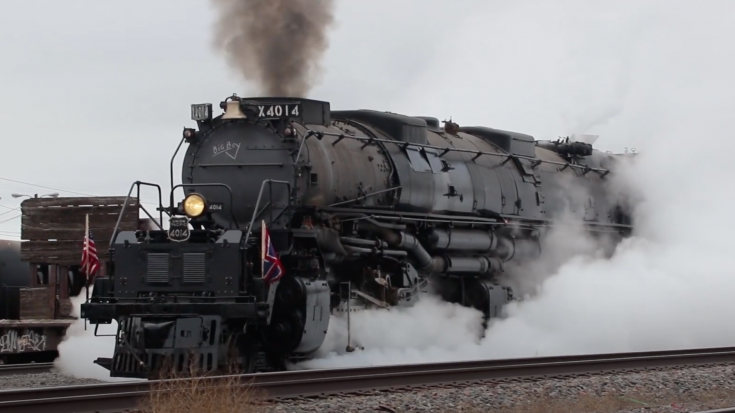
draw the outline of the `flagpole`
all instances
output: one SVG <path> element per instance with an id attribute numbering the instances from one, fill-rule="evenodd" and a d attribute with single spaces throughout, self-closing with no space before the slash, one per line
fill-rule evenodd
<path id="1" fill-rule="evenodd" d="M 85 227 L 84 244 L 85 260 L 84 264 L 85 284 L 86 301 L 89 301 L 89 284 L 88 286 L 89 276 L 88 272 L 89 266 L 89 214 L 86 214 Z"/>
<path id="2" fill-rule="evenodd" d="M 269 285 L 268 290 L 268 297 L 267 299 L 268 307 L 267 319 L 266 322 L 269 326 L 272 318 L 275 301 L 277 288 L 281 280 L 279 279 Z M 262 219 L 261 228 L 261 245 L 262 243 L 261 252 L 261 273 L 263 278 L 265 276 L 264 269 L 264 264 L 268 246 L 270 245 L 269 242 L 266 242 L 267 234 L 266 222 Z"/>
<path id="3" fill-rule="evenodd" d="M 264 270 L 264 264 L 266 253 L 266 233 L 265 222 L 266 221 L 262 220 L 261 227 L 261 277 L 262 279 L 265 275 Z"/>

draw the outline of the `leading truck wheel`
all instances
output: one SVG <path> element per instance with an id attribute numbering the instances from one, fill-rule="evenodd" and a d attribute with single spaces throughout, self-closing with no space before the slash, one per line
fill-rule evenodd
<path id="1" fill-rule="evenodd" d="M 253 339 L 248 337 L 243 337 L 239 344 L 240 360 L 240 374 L 246 374 L 255 373 L 258 354 L 258 347 Z"/>
<path id="2" fill-rule="evenodd" d="M 240 334 L 233 336 L 227 347 L 227 354 L 222 364 L 218 366 L 218 371 L 224 374 L 246 374 L 255 372 L 258 353 L 258 348 L 253 342 L 252 338 L 245 334 Z"/>

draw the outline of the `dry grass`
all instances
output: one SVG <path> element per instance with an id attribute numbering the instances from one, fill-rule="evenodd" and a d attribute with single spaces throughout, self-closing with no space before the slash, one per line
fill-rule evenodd
<path id="1" fill-rule="evenodd" d="M 208 413 L 266 413 L 264 399 L 258 390 L 251 387 L 249 383 L 242 383 L 235 373 L 235 369 L 229 369 L 233 374 L 215 378 L 200 374 L 193 369 L 185 376 L 170 369 L 165 369 L 166 373 L 161 373 L 161 378 L 167 381 L 152 382 L 150 395 L 142 400 L 137 410 L 142 413 L 176 413 L 185 412 Z"/>

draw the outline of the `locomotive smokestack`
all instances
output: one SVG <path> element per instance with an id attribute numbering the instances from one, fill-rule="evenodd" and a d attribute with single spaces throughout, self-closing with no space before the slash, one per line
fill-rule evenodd
<path id="1" fill-rule="evenodd" d="M 327 31 L 333 22 L 334 0 L 212 0 L 218 14 L 215 30 L 215 48 L 224 52 L 229 65 L 238 70 L 244 79 L 259 86 L 260 95 L 305 97 L 317 81 L 320 70 L 320 60 L 328 46 Z"/>

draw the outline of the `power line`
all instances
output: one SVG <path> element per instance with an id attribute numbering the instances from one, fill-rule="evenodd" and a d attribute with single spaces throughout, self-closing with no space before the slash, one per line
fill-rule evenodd
<path id="1" fill-rule="evenodd" d="M 16 207 L 16 208 L 11 209 L 8 211 L 1 213 L 0 212 L 0 216 L 2 216 L 10 213 L 14 211 L 16 211 L 20 209 L 20 207 Z"/>
<path id="2" fill-rule="evenodd" d="M 1 180 L 18 183 L 25 185 L 32 186 L 40 188 L 53 190 L 62 192 L 66 192 L 80 195 L 89 196 L 94 196 L 96 195 L 87 194 L 79 192 L 62 189 L 44 186 L 30 183 L 11 179 L 7 178 L 0 177 L 0 181 Z"/>
<path id="3" fill-rule="evenodd" d="M 0 224 L 11 221 L 18 218 L 22 216 L 22 214 L 20 214 L 13 217 L 0 221 Z"/>
<path id="4" fill-rule="evenodd" d="M 74 191 L 46 186 L 20 181 L 2 177 L 0 177 L 0 180 L 2 180 L 21 184 L 40 188 L 63 192 L 92 197 L 96 197 L 99 195 L 96 195 Z M 139 200 L 140 203 L 159 206 L 157 203 L 142 201 L 144 200 Z"/>

